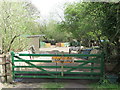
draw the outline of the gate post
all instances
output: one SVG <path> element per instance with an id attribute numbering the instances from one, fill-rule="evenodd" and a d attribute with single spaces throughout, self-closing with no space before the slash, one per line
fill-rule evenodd
<path id="1" fill-rule="evenodd" d="M 0 65 L 2 65 L 1 68 L 1 82 L 4 82 L 2 83 L 7 82 L 7 76 L 6 63 L 6 55 L 2 54 L 1 56 L 0 54 L 0 58 L 1 60 Z"/>
<path id="2" fill-rule="evenodd" d="M 0 54 L 0 81 L 3 81 L 1 80 L 2 78 L 2 63 L 3 65 L 2 60 L 2 54 Z"/>
<path id="3" fill-rule="evenodd" d="M 104 71 L 105 67 L 104 69 L 104 53 L 102 51 L 101 56 L 101 73 L 103 78 L 105 73 Z"/>
<path id="4" fill-rule="evenodd" d="M 10 54 L 7 54 L 6 57 L 6 64 L 7 76 L 7 82 L 12 82 L 12 78 L 11 71 L 12 73 L 11 64 Z"/>
<path id="5" fill-rule="evenodd" d="M 12 64 L 12 80 L 16 79 L 15 78 L 14 69 L 14 52 L 12 50 L 11 54 Z"/>
<path id="6" fill-rule="evenodd" d="M 1 55 L 0 56 L 0 72 L 1 82 L 4 82 L 2 83 L 7 82 L 11 82 L 11 78 L 10 74 L 11 70 L 10 61 L 9 63 L 10 59 L 9 55 L 3 54 Z"/>

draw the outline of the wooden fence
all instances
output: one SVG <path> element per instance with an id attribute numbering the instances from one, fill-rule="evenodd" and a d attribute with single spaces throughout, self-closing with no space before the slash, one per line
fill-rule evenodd
<path id="1" fill-rule="evenodd" d="M 0 78 L 1 80 L 0 81 L 3 82 L 10 82 L 11 80 L 11 68 L 10 59 L 10 55 L 1 54 L 0 57 Z"/>

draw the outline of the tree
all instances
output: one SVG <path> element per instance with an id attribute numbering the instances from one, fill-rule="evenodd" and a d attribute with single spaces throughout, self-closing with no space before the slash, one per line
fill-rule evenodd
<path id="1" fill-rule="evenodd" d="M 25 48 L 27 44 L 26 45 L 27 41 L 22 37 L 20 38 L 21 35 L 26 34 L 27 34 L 27 35 L 32 33 L 34 29 L 34 32 L 36 32 L 35 29 L 37 28 L 36 25 L 37 24 L 38 26 L 38 23 L 33 20 L 36 20 L 37 15 L 35 15 L 31 12 L 30 13 L 30 7 L 32 8 L 32 6 L 29 2 L 12 2 L 5 0 L 0 2 L 0 12 L 1 10 L 0 17 L 0 32 L 2 35 L 2 49 L 3 53 L 6 53 L 10 51 L 11 50 L 17 51 L 17 50 Z M 34 6 L 33 9 L 35 9 Z M 32 10 L 31 8 L 31 10 L 32 12 Z M 36 11 L 37 13 L 37 10 Z M 22 45 L 19 45 L 20 44 Z"/>
<path id="2" fill-rule="evenodd" d="M 101 27 L 99 25 L 99 20 L 102 18 L 96 18 L 97 16 L 95 18 L 96 12 L 90 12 L 91 9 L 90 4 L 91 3 L 75 3 L 73 4 L 67 4 L 67 5 L 64 12 L 65 16 L 65 22 L 64 20 L 61 24 L 61 27 L 66 28 L 67 31 L 72 33 L 73 37 L 80 40 L 88 40 L 87 42 L 93 39 L 96 40 L 100 40 L 101 34 L 101 29 L 100 31 Z M 87 45 L 87 44 L 88 43 L 84 44 Z M 98 6 L 93 6 L 96 7 Z"/>
<path id="3" fill-rule="evenodd" d="M 116 3 L 105 3 L 103 6 L 103 8 L 105 16 L 103 20 L 102 20 L 100 24 L 101 24 L 102 28 L 102 34 L 106 36 L 108 38 L 109 42 L 110 49 L 107 53 L 109 54 L 110 60 L 116 60 L 118 62 L 116 66 L 113 70 L 114 73 L 119 73 L 120 71 L 120 2 Z"/>
<path id="4" fill-rule="evenodd" d="M 110 60 L 118 60 L 118 64 L 117 64 L 116 68 L 120 68 L 120 67 L 117 66 L 120 66 L 120 6 L 120 2 L 115 3 L 113 2 L 110 3 L 106 2 L 91 2 L 87 3 L 80 3 L 68 4 L 65 9 L 65 21 L 62 22 L 61 26 L 64 28 L 66 28 L 66 30 L 72 33 L 74 37 L 79 39 L 80 38 L 85 38 L 90 40 L 91 39 L 95 39 L 100 41 L 103 40 L 103 39 L 108 41 L 107 44 L 106 48 L 102 48 L 102 50 L 106 49 L 105 50 L 107 53 L 106 58 Z M 100 42 L 102 47 L 105 47 L 103 43 L 102 45 L 102 42 Z M 116 69 L 118 71 L 114 71 L 116 72 L 120 71 L 120 70 Z M 111 58 L 108 58 L 109 57 Z"/>
<path id="5" fill-rule="evenodd" d="M 46 40 L 54 40 L 58 42 L 66 41 L 68 36 L 69 35 L 65 32 L 67 31 L 61 31 L 59 27 L 59 23 L 58 22 L 54 20 L 50 20 L 47 24 L 46 22 L 41 29 L 42 32 L 44 32 L 42 33 L 46 35 Z"/>

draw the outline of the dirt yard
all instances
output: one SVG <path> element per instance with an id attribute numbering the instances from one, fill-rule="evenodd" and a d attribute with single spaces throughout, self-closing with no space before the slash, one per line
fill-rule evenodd
<path id="1" fill-rule="evenodd" d="M 0 83 L 0 90 L 3 88 L 21 88 L 21 90 L 24 90 L 26 88 L 32 88 L 30 89 L 35 88 L 90 88 L 90 86 L 89 85 L 98 81 L 93 80 L 72 80 L 58 79 L 25 79 L 23 80 L 19 80 L 11 84 L 5 84 L 7 83 L 4 84 Z"/>

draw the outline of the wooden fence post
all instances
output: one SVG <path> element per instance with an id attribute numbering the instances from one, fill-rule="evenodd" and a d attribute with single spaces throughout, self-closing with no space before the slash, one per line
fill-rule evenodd
<path id="1" fill-rule="evenodd" d="M 0 80 L 1 82 L 2 70 L 2 55 L 0 53 Z"/>
<path id="2" fill-rule="evenodd" d="M 11 70 L 10 67 L 10 63 L 11 62 L 7 61 L 8 55 L 3 54 L 1 55 L 0 56 L 0 72 L 1 82 L 4 82 L 2 83 L 7 82 L 9 81 L 10 83 L 9 77 L 10 75 Z"/>
<path id="3" fill-rule="evenodd" d="M 12 82 L 12 66 L 11 59 L 9 54 L 7 54 L 6 57 L 6 64 L 7 76 L 7 82 Z"/>
<path id="4" fill-rule="evenodd" d="M 0 54 L 0 58 L 1 60 L 0 65 L 2 65 L 1 68 L 1 82 L 6 82 L 7 81 L 6 72 L 6 57 L 3 53 L 1 56 Z"/>

